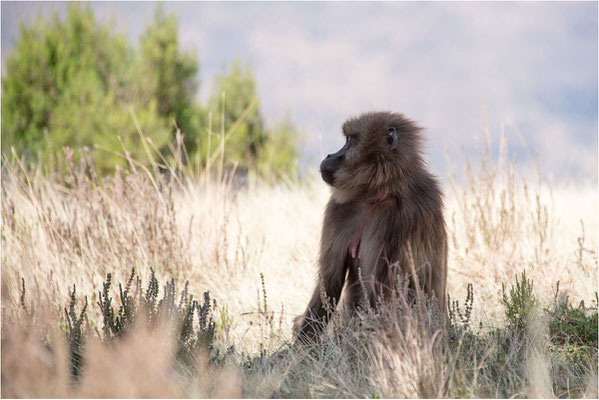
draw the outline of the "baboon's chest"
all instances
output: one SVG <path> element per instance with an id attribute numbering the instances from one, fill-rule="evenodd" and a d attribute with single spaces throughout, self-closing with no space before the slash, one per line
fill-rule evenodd
<path id="1" fill-rule="evenodd" d="M 334 232 L 331 232 L 336 238 L 347 250 L 351 258 L 357 261 L 366 257 L 370 263 L 372 258 L 382 245 L 382 240 L 387 227 L 385 226 L 387 222 L 382 213 L 373 213 L 373 205 L 360 205 L 348 204 L 334 210 L 333 220 L 338 223 L 334 225 Z"/>

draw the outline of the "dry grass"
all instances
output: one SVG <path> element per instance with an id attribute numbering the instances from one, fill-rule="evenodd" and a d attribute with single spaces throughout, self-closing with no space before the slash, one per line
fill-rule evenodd
<path id="1" fill-rule="evenodd" d="M 320 345 L 308 350 L 289 347 L 292 319 L 304 310 L 314 285 L 321 219 L 329 191 L 315 174 L 301 183 L 269 185 L 251 180 L 248 187 L 238 188 L 225 176 L 210 180 L 210 174 L 195 175 L 173 167 L 170 180 L 135 165 L 107 180 L 97 179 L 90 163 L 75 164 L 67 151 L 63 171 L 48 175 L 4 159 L 2 187 L 2 397 L 353 397 L 574 396 L 596 396 L 597 366 L 591 362 L 584 372 L 564 371 L 574 383 L 586 380 L 588 385 L 557 394 L 552 387 L 564 376 L 554 376 L 554 356 L 547 352 L 546 322 L 534 321 L 523 338 L 511 341 L 502 371 L 508 383 L 497 381 L 497 370 L 485 364 L 497 347 L 479 342 L 453 344 L 444 332 L 423 323 L 423 318 L 392 310 L 357 321 L 341 322 Z M 594 299 L 597 288 L 597 188 L 588 186 L 551 186 L 542 180 L 522 179 L 504 156 L 496 163 L 484 146 L 480 165 L 468 167 L 468 182 L 446 184 L 446 218 L 450 235 L 449 292 L 453 298 L 465 299 L 467 283 L 473 283 L 475 297 L 472 326 L 504 326 L 501 286 L 512 282 L 524 269 L 532 280 L 541 306 L 551 305 L 558 280 L 561 292 L 573 301 Z M 207 290 L 217 300 L 218 346 L 223 350 L 234 344 L 236 352 L 217 367 L 198 356 L 197 373 L 175 371 L 172 366 L 172 338 L 158 331 L 151 334 L 141 327 L 124 340 L 108 347 L 92 337 L 87 345 L 88 362 L 83 379 L 75 386 L 70 382 L 61 320 L 73 283 L 79 293 L 90 296 L 90 320 L 99 321 L 95 297 L 107 272 L 123 283 L 133 267 L 146 277 L 153 266 L 161 282 L 173 276 L 180 282 L 190 280 L 190 292 L 199 294 Z M 27 315 L 21 309 L 21 279 L 25 279 Z"/>

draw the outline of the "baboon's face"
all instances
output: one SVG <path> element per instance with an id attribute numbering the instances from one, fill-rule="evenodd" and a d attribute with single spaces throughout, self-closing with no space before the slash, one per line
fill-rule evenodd
<path id="1" fill-rule="evenodd" d="M 321 162 L 320 169 L 323 180 L 334 188 L 347 189 L 363 186 L 383 185 L 385 180 L 393 176 L 397 177 L 402 164 L 406 164 L 412 153 L 416 153 L 418 146 L 418 134 L 419 128 L 402 115 L 385 112 L 378 112 L 364 114 L 356 118 L 349 119 L 344 123 L 342 128 L 345 139 L 345 145 L 334 154 L 330 154 Z"/>

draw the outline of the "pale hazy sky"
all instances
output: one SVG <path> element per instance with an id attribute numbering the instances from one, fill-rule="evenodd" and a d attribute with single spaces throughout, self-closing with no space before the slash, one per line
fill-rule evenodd
<path id="1" fill-rule="evenodd" d="M 340 127 L 345 118 L 363 111 L 379 109 L 403 112 L 426 128 L 428 160 L 433 170 L 444 178 L 447 174 L 446 154 L 457 168 L 463 164 L 465 154 L 473 155 L 483 127 L 482 105 L 486 107 L 495 150 L 502 132 L 507 138 L 511 152 L 516 152 L 523 171 L 533 168 L 537 151 L 545 174 L 560 179 L 597 182 L 597 130 L 598 42 L 596 2 L 386 2 L 382 3 L 346 2 L 252 2 L 165 2 L 165 12 L 178 15 L 181 44 L 184 48 L 195 51 L 199 58 L 201 87 L 198 96 L 204 100 L 210 91 L 213 75 L 236 58 L 249 61 L 254 67 L 264 117 L 271 123 L 281 117 L 287 108 L 305 135 L 303 164 L 316 167 L 322 153 L 335 151 L 342 143 Z M 92 2 L 92 7 L 100 21 L 114 20 L 115 28 L 137 45 L 139 35 L 150 20 L 156 2 Z M 31 23 L 37 11 L 45 15 L 56 9 L 63 16 L 67 3 L 20 3 L 2 2 L 1 33 L 2 58 L 10 51 L 18 37 L 18 22 Z"/>

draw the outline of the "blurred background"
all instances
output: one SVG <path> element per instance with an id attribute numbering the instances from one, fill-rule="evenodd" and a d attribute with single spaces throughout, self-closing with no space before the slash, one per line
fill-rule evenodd
<path id="1" fill-rule="evenodd" d="M 361 3 L 181 2 L 97 2 L 70 4 L 66 2 L 1 2 L 2 108 L 2 152 L 7 153 L 11 147 L 28 160 L 46 159 L 63 146 L 88 146 L 99 170 L 107 174 L 126 161 L 118 154 L 126 150 L 142 161 L 146 150 L 139 143 L 140 130 L 160 152 L 175 148 L 177 128 L 183 133 L 188 161 L 203 167 L 218 144 L 224 117 L 224 131 L 228 133 L 225 162 L 268 177 L 295 176 L 317 167 L 321 157 L 342 145 L 340 126 L 347 117 L 369 110 L 390 110 L 404 113 L 427 129 L 427 158 L 434 172 L 446 180 L 449 165 L 460 164 L 480 147 L 481 132 L 488 127 L 494 152 L 499 151 L 499 138 L 505 136 L 523 174 L 536 170 L 536 155 L 547 179 L 597 184 L 597 2 L 416 3 L 408 2 Z"/>

